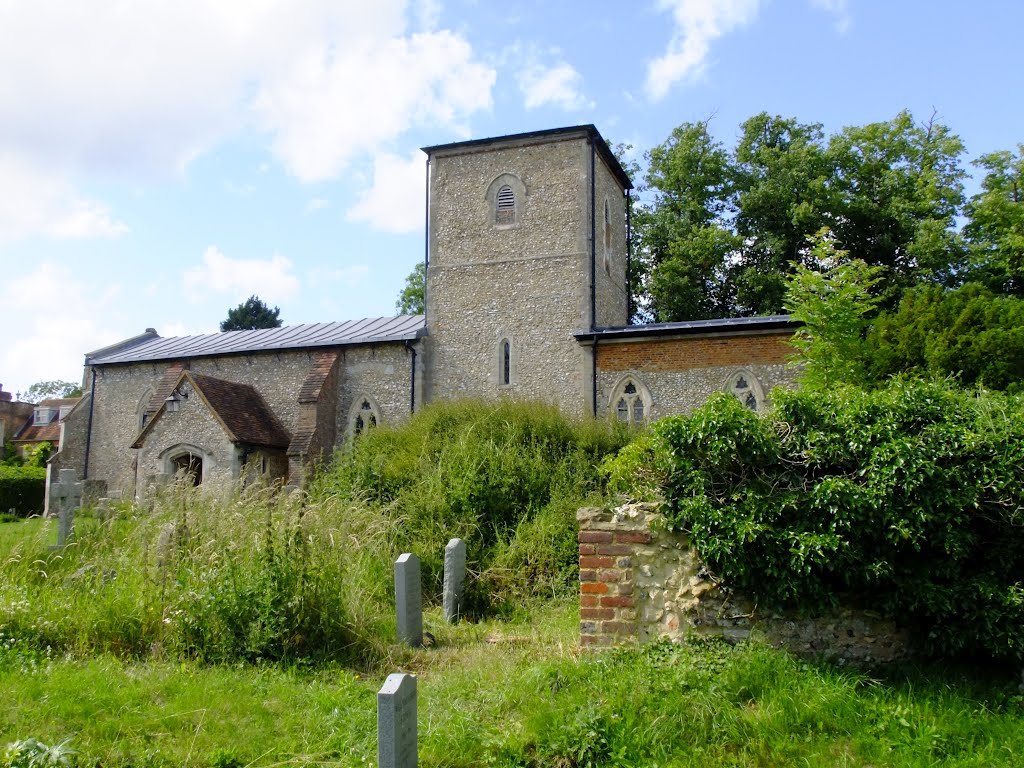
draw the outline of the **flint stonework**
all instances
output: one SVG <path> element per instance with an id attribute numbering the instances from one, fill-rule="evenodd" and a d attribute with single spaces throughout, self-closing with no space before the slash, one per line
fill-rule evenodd
<path id="1" fill-rule="evenodd" d="M 452 538 L 445 548 L 444 567 L 443 596 L 443 611 L 445 620 L 449 623 L 456 623 L 462 612 L 466 562 L 466 544 L 462 539 Z"/>
<path id="2" fill-rule="evenodd" d="M 415 768 L 418 763 L 417 724 L 417 705 L 416 676 L 396 673 L 389 676 L 377 695 L 378 749 L 378 768 Z"/>
<path id="3" fill-rule="evenodd" d="M 419 557 L 410 553 L 404 553 L 396 560 L 394 568 L 396 601 L 397 631 L 399 641 L 413 647 L 422 646 L 422 612 L 420 566 Z"/>

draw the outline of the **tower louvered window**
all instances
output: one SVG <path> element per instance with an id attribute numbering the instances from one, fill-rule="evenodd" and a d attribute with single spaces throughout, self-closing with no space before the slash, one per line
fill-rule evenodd
<path id="1" fill-rule="evenodd" d="M 510 186 L 504 185 L 498 191 L 496 198 L 496 203 L 495 224 L 512 224 L 515 220 L 515 194 Z"/>

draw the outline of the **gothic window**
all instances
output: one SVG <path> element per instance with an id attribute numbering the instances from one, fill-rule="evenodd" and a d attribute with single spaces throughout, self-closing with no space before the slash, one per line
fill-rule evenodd
<path id="1" fill-rule="evenodd" d="M 495 213 L 495 224 L 513 224 L 515 221 L 515 194 L 511 186 L 504 185 L 499 188 L 496 198 Z"/>
<path id="2" fill-rule="evenodd" d="M 651 400 L 650 394 L 640 381 L 631 376 L 622 380 L 613 392 L 611 402 L 613 406 L 616 418 L 621 422 L 639 425 L 646 423 L 650 416 Z"/>
<path id="3" fill-rule="evenodd" d="M 360 397 L 355 400 L 353 410 L 351 417 L 351 431 L 353 436 L 358 435 L 369 429 L 376 427 L 380 422 L 380 415 L 379 410 L 375 402 L 370 397 Z"/>
<path id="4" fill-rule="evenodd" d="M 763 392 L 757 378 L 748 371 L 742 370 L 732 374 L 725 389 L 738 398 L 743 405 L 750 410 L 756 412 L 762 409 L 764 402 Z"/>

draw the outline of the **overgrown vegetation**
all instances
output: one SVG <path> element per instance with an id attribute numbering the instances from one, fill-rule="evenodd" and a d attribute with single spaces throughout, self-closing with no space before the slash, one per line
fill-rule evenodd
<path id="1" fill-rule="evenodd" d="M 475 576 L 467 587 L 467 608 L 476 613 L 515 607 L 526 597 L 565 594 L 576 588 L 578 568 L 575 511 L 600 491 L 599 462 L 623 446 L 633 434 L 627 428 L 608 422 L 570 421 L 554 406 L 540 404 L 467 402 L 434 404 L 401 426 L 367 431 L 323 473 L 312 491 L 313 498 L 358 498 L 371 505 L 394 530 L 397 546 L 420 556 L 427 594 L 440 594 L 444 547 L 452 536 L 466 540 L 468 567 Z"/>
<path id="2" fill-rule="evenodd" d="M 967 393 L 942 383 L 897 380 L 874 393 L 852 388 L 774 393 L 775 409 L 767 418 L 746 411 L 735 398 L 719 394 L 691 415 L 662 419 L 646 449 L 627 453 L 608 470 L 620 488 L 638 464 L 652 464 L 661 470 L 657 480 L 673 526 L 687 530 L 700 553 L 728 585 L 770 603 L 814 610 L 848 598 L 917 624 L 926 650 L 943 654 L 973 653 L 1018 659 L 1024 656 L 1024 589 L 1019 578 L 1024 566 L 1024 412 L 1022 400 L 993 393 Z"/>

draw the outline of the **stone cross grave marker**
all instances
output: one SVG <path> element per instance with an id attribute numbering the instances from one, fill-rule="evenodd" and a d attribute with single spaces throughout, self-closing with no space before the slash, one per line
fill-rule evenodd
<path id="1" fill-rule="evenodd" d="M 466 545 L 463 539 L 457 538 L 452 538 L 445 548 L 444 563 L 443 592 L 443 612 L 445 620 L 449 623 L 456 623 L 462 612 L 466 562 Z"/>
<path id="2" fill-rule="evenodd" d="M 80 506 L 82 498 L 82 483 L 76 481 L 76 471 L 72 469 L 61 469 L 59 475 L 59 481 L 50 485 L 50 499 L 56 502 L 58 521 L 58 528 L 57 547 L 65 547 L 73 534 L 75 510 Z"/>
<path id="3" fill-rule="evenodd" d="M 409 674 L 398 673 L 389 675 L 377 696 L 378 747 L 378 768 L 416 768 L 418 761 L 417 726 L 417 704 L 416 677 Z"/>
<path id="4" fill-rule="evenodd" d="M 397 629 L 399 640 L 412 647 L 419 647 L 422 643 L 422 612 L 420 562 L 416 554 L 404 553 L 395 561 L 394 570 L 396 601 Z"/>

